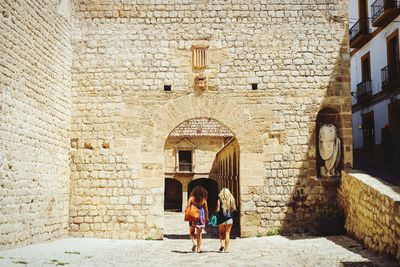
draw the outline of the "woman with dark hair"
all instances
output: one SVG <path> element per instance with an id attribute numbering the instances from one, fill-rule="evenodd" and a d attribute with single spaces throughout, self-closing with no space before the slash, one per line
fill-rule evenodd
<path id="1" fill-rule="evenodd" d="M 202 229 L 205 228 L 206 223 L 208 220 L 207 192 L 202 186 L 196 186 L 192 191 L 188 200 L 187 207 L 193 205 L 198 208 L 200 215 L 198 220 L 189 222 L 190 230 L 190 235 L 192 243 L 192 251 L 194 252 L 196 249 L 196 245 L 194 241 L 196 233 L 197 245 L 197 253 L 201 253 L 201 249 Z"/>

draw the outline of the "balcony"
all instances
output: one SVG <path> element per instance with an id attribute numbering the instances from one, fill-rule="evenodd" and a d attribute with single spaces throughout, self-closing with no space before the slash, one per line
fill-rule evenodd
<path id="1" fill-rule="evenodd" d="M 179 163 L 179 172 L 185 172 L 189 173 L 187 172 L 191 173 L 193 169 L 192 167 L 192 163 Z"/>
<path id="2" fill-rule="evenodd" d="M 359 19 L 351 28 L 349 31 L 350 45 L 351 48 L 359 48 L 361 47 L 369 41 L 371 37 L 369 26 L 369 20 L 367 19 Z"/>
<path id="3" fill-rule="evenodd" d="M 357 85 L 357 93 L 356 91 L 357 102 L 361 104 L 365 104 L 371 100 L 372 94 L 371 84 L 371 80 L 366 80 L 368 81 L 364 81 L 358 84 Z"/>
<path id="4" fill-rule="evenodd" d="M 397 17 L 400 13 L 400 1 L 398 0 L 376 0 L 371 6 L 371 10 L 372 18 L 371 16 L 372 24 L 375 27 L 384 27 L 386 26 Z"/>
<path id="5" fill-rule="evenodd" d="M 400 87 L 400 62 L 398 61 L 397 61 L 393 64 L 387 65 L 387 66 L 381 69 L 382 89 L 385 90 L 390 91 L 396 89 Z"/>

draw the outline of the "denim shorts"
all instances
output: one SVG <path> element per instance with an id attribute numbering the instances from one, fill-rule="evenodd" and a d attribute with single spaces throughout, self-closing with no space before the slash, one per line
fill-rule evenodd
<path id="1" fill-rule="evenodd" d="M 220 224 L 221 225 L 228 225 L 233 224 L 233 219 L 231 219 L 233 218 L 229 219 L 226 221 Z"/>

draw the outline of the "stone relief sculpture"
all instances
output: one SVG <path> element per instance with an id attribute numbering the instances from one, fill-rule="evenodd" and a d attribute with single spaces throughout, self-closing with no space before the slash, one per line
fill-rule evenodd
<path id="1" fill-rule="evenodd" d="M 339 175 L 337 168 L 339 164 L 341 153 L 341 142 L 337 135 L 337 130 L 335 126 L 331 124 L 323 124 L 319 131 L 319 152 L 321 157 L 324 161 L 324 165 L 320 167 L 321 176 L 326 177 L 330 177 Z"/>

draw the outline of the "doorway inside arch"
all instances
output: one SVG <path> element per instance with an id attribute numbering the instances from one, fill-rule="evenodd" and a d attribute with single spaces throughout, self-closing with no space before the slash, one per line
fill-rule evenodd
<path id="1" fill-rule="evenodd" d="M 206 190 L 208 194 L 207 199 L 207 203 L 209 211 L 209 214 L 211 214 L 215 211 L 217 203 L 218 195 L 219 191 L 218 190 L 218 184 L 215 180 L 207 178 L 200 178 L 194 180 L 189 183 L 188 188 L 188 192 L 192 192 L 193 189 L 197 186 L 202 186 Z"/>
<path id="2" fill-rule="evenodd" d="M 164 209 L 165 211 L 176 212 L 181 212 L 182 210 L 182 185 L 180 181 L 170 178 L 165 178 L 164 202 Z"/>
<path id="3" fill-rule="evenodd" d="M 167 238 L 171 237 L 175 238 L 180 237 L 189 238 L 188 232 L 189 230 L 188 223 L 183 221 L 183 211 L 186 207 L 189 196 L 194 187 L 199 185 L 205 188 L 208 193 L 208 197 L 209 217 L 216 208 L 219 191 L 225 187 L 229 188 L 235 198 L 238 210 L 234 225 L 236 229 L 240 229 L 240 223 L 239 219 L 240 209 L 240 167 L 239 161 L 240 155 L 239 144 L 233 132 L 223 124 L 218 121 L 211 118 L 195 118 L 185 121 L 175 127 L 166 140 L 164 148 L 164 175 L 165 179 L 164 204 L 165 213 L 164 218 L 164 234 Z M 207 234 L 204 236 L 218 238 L 218 233 L 215 237 L 206 230 Z M 181 186 L 181 191 L 178 188 L 178 182 Z M 240 230 L 235 231 L 239 234 Z M 216 228 L 210 230 L 218 230 Z"/>

